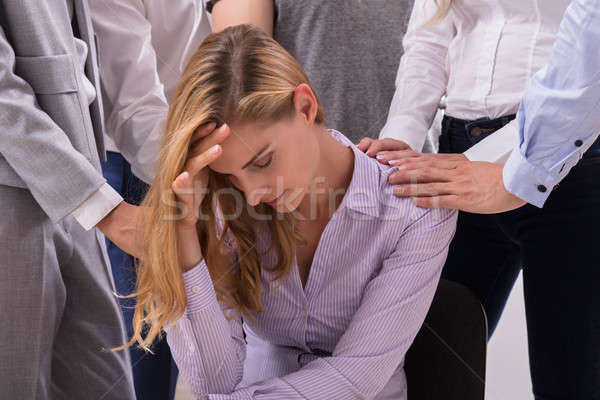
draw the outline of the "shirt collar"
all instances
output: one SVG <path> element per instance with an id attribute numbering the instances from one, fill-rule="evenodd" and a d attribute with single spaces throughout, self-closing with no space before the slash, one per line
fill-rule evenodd
<path id="1" fill-rule="evenodd" d="M 331 135 L 337 140 L 346 146 L 351 148 L 354 153 L 354 168 L 352 178 L 340 205 L 339 209 L 345 208 L 350 209 L 359 213 L 377 217 L 380 215 L 380 169 L 375 160 L 368 156 L 360 150 L 347 138 L 342 134 L 334 130 L 330 130 Z"/>

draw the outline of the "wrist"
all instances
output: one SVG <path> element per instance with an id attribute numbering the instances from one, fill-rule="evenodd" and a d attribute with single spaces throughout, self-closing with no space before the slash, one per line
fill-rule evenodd
<path id="1" fill-rule="evenodd" d="M 180 227 L 178 230 L 179 242 L 179 253 L 181 266 L 184 272 L 186 272 L 190 270 L 200 263 L 204 259 L 196 229 L 195 226 L 192 228 L 184 228 Z"/>
<path id="2" fill-rule="evenodd" d="M 117 217 L 116 217 L 120 210 L 123 206 L 125 200 L 123 200 L 106 215 L 96 224 L 96 227 L 102 231 L 106 236 L 110 236 L 111 229 L 114 227 L 114 222 Z"/>

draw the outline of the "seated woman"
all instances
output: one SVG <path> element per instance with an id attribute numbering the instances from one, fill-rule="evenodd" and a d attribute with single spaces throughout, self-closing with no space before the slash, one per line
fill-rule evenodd
<path id="1" fill-rule="evenodd" d="M 422 324 L 432 300 L 455 228 L 455 211 L 419 209 L 390 193 L 387 178 L 393 169 L 366 156 L 343 135 L 323 126 L 324 114 L 299 64 L 278 44 L 258 29 L 242 24 L 208 36 L 187 66 L 170 106 L 156 178 L 144 202 L 151 209 L 145 227 L 144 256 L 139 268 L 133 342 L 147 347 L 163 328 L 181 374 L 194 395 L 204 399 L 406 399 L 403 358 Z"/>

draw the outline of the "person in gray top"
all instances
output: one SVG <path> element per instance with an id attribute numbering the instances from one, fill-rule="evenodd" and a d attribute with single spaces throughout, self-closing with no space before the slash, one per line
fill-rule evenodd
<path id="1" fill-rule="evenodd" d="M 326 125 L 342 132 L 356 144 L 364 137 L 377 138 L 385 123 L 395 88 L 394 83 L 402 51 L 402 42 L 414 0 L 326 0 L 214 0 L 207 2 L 207 9 L 212 12 L 213 29 L 218 32 L 226 27 L 243 23 L 252 23 L 271 35 L 293 56 L 298 60 L 306 72 L 315 91 L 327 111 Z"/>

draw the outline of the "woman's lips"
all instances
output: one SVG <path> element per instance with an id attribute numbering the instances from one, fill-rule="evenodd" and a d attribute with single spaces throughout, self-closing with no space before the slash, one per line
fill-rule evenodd
<path id="1" fill-rule="evenodd" d="M 278 204 L 278 202 L 282 199 L 283 195 L 283 192 L 280 196 L 271 201 L 265 202 L 266 204 L 270 206 L 274 206 Z"/>

